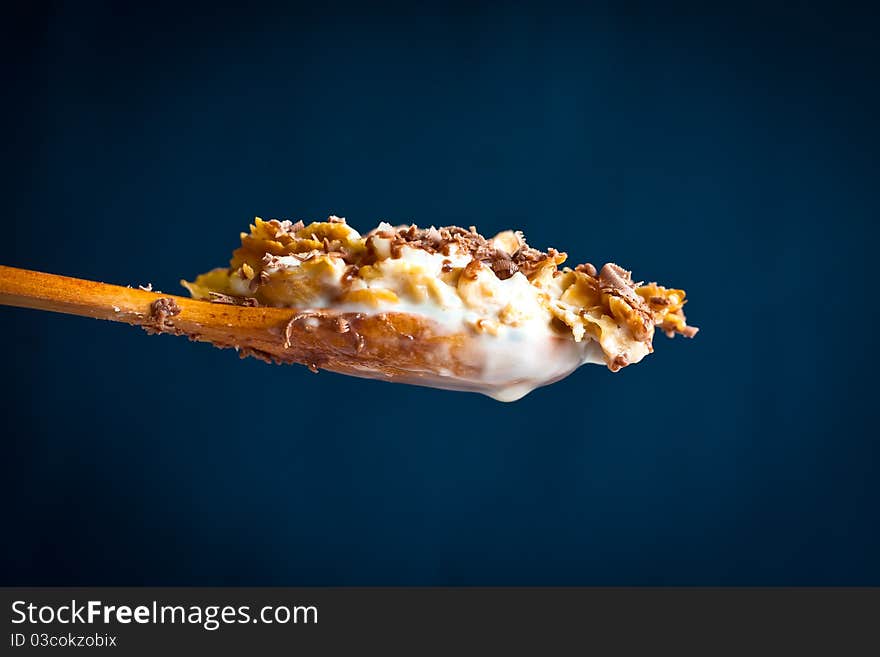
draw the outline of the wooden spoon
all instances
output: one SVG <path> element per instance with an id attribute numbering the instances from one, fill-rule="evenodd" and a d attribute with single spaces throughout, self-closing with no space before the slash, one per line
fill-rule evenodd
<path id="1" fill-rule="evenodd" d="M 270 362 L 303 364 L 316 372 L 321 368 L 350 375 L 452 389 L 477 391 L 492 395 L 499 382 L 489 383 L 481 378 L 481 364 L 465 334 L 450 334 L 428 319 L 408 314 L 384 312 L 374 314 L 268 307 L 255 307 L 212 302 L 0 265 L 0 304 L 83 316 L 140 326 L 149 332 L 188 336 L 192 340 L 211 343 L 218 347 L 233 347 L 244 357 L 250 355 Z"/>

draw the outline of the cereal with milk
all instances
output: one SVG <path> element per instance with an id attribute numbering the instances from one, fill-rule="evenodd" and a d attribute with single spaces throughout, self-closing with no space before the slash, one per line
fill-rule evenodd
<path id="1" fill-rule="evenodd" d="M 550 248 L 545 253 L 529 247 L 520 232 L 506 231 L 486 240 L 474 228 L 397 226 L 384 223 L 363 236 L 336 216 L 324 222 L 310 223 L 256 219 L 249 233 L 242 233 L 242 246 L 234 252 L 229 268 L 215 269 L 185 284 L 195 298 L 238 297 L 264 305 L 302 309 L 332 309 L 342 312 L 373 313 L 398 312 L 422 317 L 453 335 L 469 335 L 474 359 L 480 360 L 478 380 L 461 385 L 451 379 L 445 387 L 476 388 L 499 399 L 516 399 L 538 386 L 557 380 L 585 363 L 605 364 L 614 371 L 639 361 L 651 351 L 654 328 L 691 337 L 697 329 L 687 326 L 682 309 L 685 299 L 684 291 L 634 283 L 628 271 L 609 263 L 598 272 L 591 264 L 559 269 L 567 256 Z"/>

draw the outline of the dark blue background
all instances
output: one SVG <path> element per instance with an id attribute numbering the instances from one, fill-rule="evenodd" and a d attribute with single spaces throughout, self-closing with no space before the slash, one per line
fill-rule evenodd
<path id="1" fill-rule="evenodd" d="M 181 293 L 177 280 L 224 263 L 253 216 L 316 219 L 335 212 L 363 230 L 379 221 L 476 225 L 483 233 L 521 227 L 535 246 L 566 249 L 572 261 L 619 262 L 644 278 L 688 289 L 688 317 L 703 330 L 694 341 L 656 339 L 656 354 L 616 375 L 595 366 L 507 406 L 482 397 L 366 381 L 237 359 L 234 353 L 109 323 L 0 307 L 0 338 L 3 342 L 3 584 L 880 584 L 877 456 L 875 226 L 878 215 L 878 53 L 875 16 L 859 10 L 801 5 L 784 9 L 652 8 L 631 2 L 577 9 L 563 5 L 418 3 L 379 10 L 311 2 L 298 8 L 222 9 L 184 4 L 72 3 L 24 5 L 4 16 L 5 153 L 3 164 L 3 264 Z"/>

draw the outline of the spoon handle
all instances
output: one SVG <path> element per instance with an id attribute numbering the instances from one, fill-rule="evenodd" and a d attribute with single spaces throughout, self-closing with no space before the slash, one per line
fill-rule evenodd
<path id="1" fill-rule="evenodd" d="M 115 285 L 0 265 L 0 305 L 4 305 L 36 309 L 141 325 L 150 316 L 151 304 L 164 295 Z"/>
<path id="2" fill-rule="evenodd" d="M 280 331 L 296 312 L 290 309 L 263 307 L 247 307 L 216 303 L 110 284 L 0 265 L 0 305 L 37 309 L 138 325 L 155 331 L 188 336 L 192 339 L 227 346 L 252 346 L 264 348 L 278 344 Z"/>

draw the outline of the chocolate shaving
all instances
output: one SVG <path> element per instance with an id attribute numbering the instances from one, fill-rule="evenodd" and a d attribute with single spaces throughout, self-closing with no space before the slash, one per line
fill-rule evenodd
<path id="1" fill-rule="evenodd" d="M 321 317 L 321 315 L 314 313 L 304 312 L 306 313 L 297 313 L 289 319 L 285 325 L 284 332 L 284 341 L 283 345 L 285 349 L 289 349 L 292 345 L 293 330 L 297 322 L 303 319 L 313 317 Z M 312 332 L 314 327 L 307 325 L 302 328 L 306 332 Z"/>
<path id="2" fill-rule="evenodd" d="M 292 334 L 293 328 L 296 322 L 304 316 L 300 314 L 295 315 L 286 323 L 284 331 L 284 341 L 283 345 L 285 349 L 289 349 L 292 345 Z"/>
<path id="3" fill-rule="evenodd" d="M 212 303 L 250 307 L 257 307 L 260 305 L 258 300 L 253 297 L 239 297 L 216 292 L 209 292 Z"/>
<path id="4" fill-rule="evenodd" d="M 643 298 L 636 293 L 635 286 L 632 280 L 630 272 L 613 263 L 606 263 L 599 274 L 599 288 L 601 292 L 620 298 L 639 315 L 640 323 L 632 326 L 633 336 L 639 340 L 649 339 L 654 325 L 653 313 Z"/>
<path id="5" fill-rule="evenodd" d="M 158 327 L 173 326 L 167 319 L 180 314 L 181 310 L 174 299 L 169 297 L 163 297 L 158 299 L 151 304 L 151 318 Z"/>
<path id="6" fill-rule="evenodd" d="M 181 336 L 184 332 L 173 325 L 169 318 L 173 317 L 180 314 L 181 310 L 173 298 L 163 297 L 153 302 L 150 307 L 150 314 L 147 322 L 141 326 L 144 331 L 150 335 L 162 333 L 168 333 Z"/>
<path id="7" fill-rule="evenodd" d="M 633 309 L 650 315 L 650 310 L 643 298 L 636 293 L 637 284 L 633 283 L 630 272 L 613 263 L 606 263 L 599 274 L 599 288 L 601 292 L 620 297 L 628 303 Z"/>
<path id="8" fill-rule="evenodd" d="M 359 268 L 357 265 L 348 265 L 344 272 L 342 276 L 342 282 L 349 283 L 358 276 Z"/>
<path id="9" fill-rule="evenodd" d="M 549 260 L 555 261 L 561 255 L 565 256 L 551 247 L 546 253 L 525 245 L 515 252 L 512 257 L 513 262 L 518 268 L 522 272 L 528 277 L 536 272 Z"/>
<path id="10" fill-rule="evenodd" d="M 249 347 L 242 347 L 237 349 L 240 358 L 243 359 L 250 356 L 258 359 L 270 364 L 280 364 L 283 362 L 271 354 L 266 352 Z"/>
<path id="11" fill-rule="evenodd" d="M 488 262 L 489 265 L 492 270 L 500 280 L 505 280 L 509 278 L 519 271 L 519 267 L 515 264 L 510 256 L 503 252 L 498 252 L 498 257 Z"/>
<path id="12" fill-rule="evenodd" d="M 505 280 L 520 271 L 527 275 L 531 274 L 547 261 L 556 259 L 560 254 L 554 248 L 544 252 L 527 246 L 519 233 L 517 237 L 521 240 L 521 247 L 512 255 L 500 249 L 477 232 L 475 226 L 470 226 L 468 230 L 456 226 L 421 228 L 411 224 L 409 227 L 386 229 L 371 234 L 391 240 L 391 255 L 395 258 L 401 257 L 401 250 L 404 246 L 423 250 L 429 253 L 440 253 L 450 256 L 452 245 L 456 246 L 459 253 L 470 255 L 475 260 L 487 264 L 499 279 Z M 376 258 L 375 253 L 369 248 L 365 264 L 371 264 Z M 451 264 L 444 263 L 444 273 L 452 270 Z"/>
<path id="13" fill-rule="evenodd" d="M 315 250 L 313 250 L 303 253 L 295 253 L 291 255 L 296 258 L 301 262 L 305 262 L 319 255 L 319 251 Z"/>
<path id="14" fill-rule="evenodd" d="M 599 275 L 600 291 L 622 297 L 628 300 L 637 296 L 632 284 L 631 273 L 616 264 L 611 263 L 607 263 L 602 269 Z"/>
<path id="15" fill-rule="evenodd" d="M 625 367 L 629 364 L 628 358 L 622 354 L 618 354 L 609 362 L 608 367 L 612 372 L 616 372 Z"/>
<path id="16" fill-rule="evenodd" d="M 304 228 L 304 224 L 302 221 L 292 222 L 289 220 L 280 221 L 275 219 L 266 222 L 276 230 L 274 236 L 276 239 L 286 235 L 293 235 L 303 228 Z"/>

